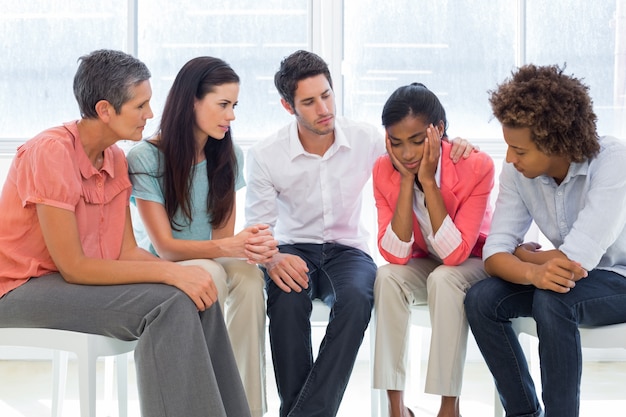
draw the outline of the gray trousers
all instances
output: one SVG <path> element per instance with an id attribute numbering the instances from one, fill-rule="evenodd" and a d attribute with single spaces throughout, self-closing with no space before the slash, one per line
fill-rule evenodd
<path id="1" fill-rule="evenodd" d="M 138 340 L 135 357 L 141 412 L 144 417 L 232 417 L 251 416 L 233 355 L 221 310 L 217 303 L 206 311 L 199 312 L 189 297 L 175 287 L 161 284 L 141 284 L 94 286 L 69 284 L 58 274 L 51 274 L 31 280 L 0 298 L 0 327 L 33 327 L 52 328 L 104 335 L 124 340 Z"/>

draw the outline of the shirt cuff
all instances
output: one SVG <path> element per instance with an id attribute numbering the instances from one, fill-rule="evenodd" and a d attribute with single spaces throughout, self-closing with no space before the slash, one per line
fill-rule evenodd
<path id="1" fill-rule="evenodd" d="M 380 243 L 382 249 L 383 249 L 390 254 L 398 258 L 406 258 L 411 254 L 412 250 L 412 246 L 414 242 L 413 233 L 409 242 L 405 242 L 399 239 L 393 230 L 392 231 L 391 223 L 389 223 Z"/>
<path id="2" fill-rule="evenodd" d="M 462 237 L 460 232 L 448 214 L 434 237 L 431 233 L 428 237 L 428 239 L 436 253 L 441 259 L 444 259 L 460 246 L 462 242 Z"/>

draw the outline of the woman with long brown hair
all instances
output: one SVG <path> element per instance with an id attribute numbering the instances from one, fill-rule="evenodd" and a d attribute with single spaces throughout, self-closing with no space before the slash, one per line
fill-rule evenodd
<path id="1" fill-rule="evenodd" d="M 130 176 L 133 184 L 132 200 L 136 205 L 147 236 L 140 244 L 164 259 L 202 266 L 210 272 L 217 288 L 220 305 L 224 311 L 230 338 L 253 416 L 261 416 L 265 411 L 265 381 L 264 362 L 265 309 L 263 276 L 255 262 L 265 262 L 275 254 L 277 243 L 266 225 L 252 225 L 234 235 L 236 207 L 236 191 L 244 186 L 242 150 L 232 142 L 231 123 L 235 118 L 234 109 L 238 101 L 239 77 L 225 61 L 212 57 L 197 57 L 186 63 L 175 78 L 165 104 L 159 128 L 155 136 L 132 147 L 128 154 Z"/>

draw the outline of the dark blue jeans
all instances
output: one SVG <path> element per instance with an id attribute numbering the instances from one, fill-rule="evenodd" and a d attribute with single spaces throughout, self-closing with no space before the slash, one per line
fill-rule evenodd
<path id="1" fill-rule="evenodd" d="M 352 371 L 355 360 L 371 315 L 376 266 L 370 256 L 358 249 L 334 243 L 319 244 L 280 245 L 280 252 L 298 255 L 307 263 L 309 270 L 309 288 L 299 293 L 294 291 L 286 293 L 276 286 L 266 273 L 267 293 L 267 312 L 269 319 L 269 332 L 274 370 L 281 403 L 280 417 L 331 417 L 336 415 Z M 328 326 L 315 361 L 313 361 L 310 318 L 313 299 L 320 299 L 331 308 Z"/>
<path id="2" fill-rule="evenodd" d="M 497 278 L 489 278 L 475 284 L 468 292 L 465 299 L 466 314 L 472 331 L 483 356 L 493 376 L 507 416 L 530 417 L 540 416 L 542 412 L 522 349 L 510 322 L 511 318 L 530 316 L 536 321 L 539 340 L 539 350 L 545 417 L 578 417 L 579 413 L 582 360 L 579 326 L 598 326 L 626 322 L 626 277 L 606 270 L 591 270 L 587 277 L 577 282 L 575 287 L 565 294 L 537 289 L 533 286 L 513 284 Z"/>

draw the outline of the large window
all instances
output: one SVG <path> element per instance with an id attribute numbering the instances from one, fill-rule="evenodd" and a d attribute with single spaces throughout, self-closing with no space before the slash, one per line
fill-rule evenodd
<path id="1" fill-rule="evenodd" d="M 579 2 L 574 0 L 478 1 L 398 0 L 387 2 L 372 0 L 345 0 L 344 78 L 345 82 L 344 107 L 346 115 L 380 124 L 380 111 L 385 100 L 396 87 L 413 82 L 421 82 L 438 94 L 446 109 L 452 136 L 459 135 L 471 139 L 496 156 L 504 151 L 499 124 L 492 118 L 488 100 L 488 91 L 493 89 L 518 66 L 525 63 L 566 65 L 566 72 L 573 73 L 590 86 L 596 112 L 599 117 L 599 133 L 626 138 L 625 109 L 626 77 L 626 1 Z"/>
<path id="2" fill-rule="evenodd" d="M 590 89 L 594 102 L 594 109 L 599 119 L 599 134 L 611 134 L 626 139 L 626 0 L 610 0 L 598 2 L 574 1 L 528 1 L 526 9 L 526 61 L 540 64 L 567 63 L 567 71 L 583 79 Z"/>
<path id="3" fill-rule="evenodd" d="M 392 2 L 392 8 L 388 3 L 371 0 L 346 1 L 345 42 L 346 67 L 348 75 L 346 82 L 345 107 L 347 114 L 360 119 L 368 119 L 380 125 L 380 113 L 385 100 L 397 87 L 414 82 L 421 82 L 438 95 L 447 112 L 450 134 L 474 138 L 495 137 L 499 128 L 496 123 L 489 124 L 490 114 L 486 90 L 506 75 L 515 63 L 515 2 L 418 1 L 402 0 Z"/>
<path id="4" fill-rule="evenodd" d="M 152 83 L 154 97 L 153 104 L 156 114 L 160 111 L 170 86 L 176 74 L 185 62 L 194 57 L 202 55 L 216 56 L 228 62 L 242 79 L 233 132 L 238 142 L 246 144 L 268 134 L 278 126 L 289 121 L 289 116 L 279 104 L 279 97 L 273 83 L 273 76 L 282 58 L 299 49 L 309 49 L 309 13 L 307 0 L 276 0 L 272 1 L 240 0 L 200 2 L 191 0 L 172 1 L 168 0 L 141 0 L 138 12 L 138 56 L 146 63 L 153 73 Z"/>
<path id="5" fill-rule="evenodd" d="M 4 121 L 0 127 L 0 151 L 13 152 L 16 145 L 46 128 L 77 117 L 78 113 L 72 91 L 72 81 L 78 57 L 98 48 L 121 49 L 134 54 L 144 61 L 152 71 L 153 109 L 156 115 L 145 130 L 148 135 L 155 130 L 164 101 L 174 76 L 187 60 L 200 55 L 212 55 L 226 60 L 240 76 L 242 81 L 234 133 L 238 141 L 245 144 L 269 133 L 280 124 L 289 120 L 288 115 L 279 105 L 278 96 L 273 85 L 273 75 L 281 59 L 296 49 L 309 49 L 310 28 L 309 24 L 310 8 L 307 0 L 277 0 L 269 1 L 241 0 L 200 2 L 185 0 L 174 2 L 166 0 L 115 0 L 110 3 L 58 0 L 16 2 L 9 0 L 0 0 L 0 36 L 4 59 L 0 63 L 0 110 Z"/>
<path id="6" fill-rule="evenodd" d="M 80 0 L 50 1 L 22 1 L 0 0 L 0 48 L 2 55 L 0 62 L 0 140 L 15 142 L 23 141 L 44 129 L 78 117 L 78 108 L 73 96 L 72 85 L 78 57 L 92 50 L 101 48 L 126 49 L 127 8 L 126 0 L 113 0 L 105 2 L 84 2 Z"/>
<path id="7" fill-rule="evenodd" d="M 155 119 L 145 132 L 152 134 L 174 75 L 187 60 L 198 55 L 215 55 L 229 62 L 242 78 L 240 101 L 233 129 L 236 140 L 245 147 L 289 121 L 291 117 L 279 106 L 272 77 L 281 59 L 296 49 L 311 49 L 325 58 L 332 68 L 340 114 L 380 125 L 380 107 L 395 87 L 415 81 L 423 82 L 440 96 L 448 112 L 450 134 L 463 136 L 481 144 L 484 150 L 498 154 L 503 148 L 498 123 L 492 119 L 486 93 L 522 63 L 567 65 L 567 70 L 584 79 L 590 87 L 599 121 L 599 132 L 626 138 L 626 0 L 583 2 L 576 0 L 500 0 L 388 0 L 238 0 L 224 1 L 112 0 L 106 3 L 77 0 L 0 0 L 0 44 L 3 54 L 0 64 L 0 152 L 12 153 L 16 145 L 48 127 L 79 116 L 70 86 L 79 56 L 99 48 L 123 49 L 138 56 L 152 69 Z"/>

